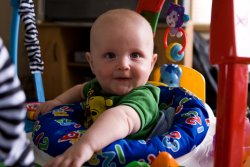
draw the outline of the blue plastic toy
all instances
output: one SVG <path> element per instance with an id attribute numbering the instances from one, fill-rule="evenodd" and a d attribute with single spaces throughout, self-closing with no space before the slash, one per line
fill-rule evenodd
<path id="1" fill-rule="evenodd" d="M 160 81 L 168 85 L 168 86 L 175 87 L 179 87 L 180 79 L 182 72 L 181 68 L 178 65 L 174 64 L 163 64 L 160 69 L 160 73 L 161 73 L 160 77 Z"/>

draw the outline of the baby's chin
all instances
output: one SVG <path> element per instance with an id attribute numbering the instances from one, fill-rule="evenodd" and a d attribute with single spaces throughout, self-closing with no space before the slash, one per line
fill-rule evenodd
<path id="1" fill-rule="evenodd" d="M 130 91 L 134 89 L 135 88 L 124 87 L 126 88 L 123 87 L 121 88 L 116 88 L 111 90 L 110 92 L 112 92 L 112 94 L 121 96 L 124 95 L 128 94 Z"/>
<path id="2" fill-rule="evenodd" d="M 115 90 L 114 89 L 113 94 L 121 96 L 124 95 L 128 94 L 132 89 L 123 89 L 119 90 Z"/>
<path id="3" fill-rule="evenodd" d="M 119 96 L 128 94 L 130 92 L 134 89 L 138 87 L 144 85 L 142 84 L 126 84 L 122 85 L 122 84 L 120 85 L 113 85 L 111 86 L 110 84 L 110 87 L 106 87 L 106 89 L 103 87 L 104 92 L 109 93 L 107 94 L 119 95 Z"/>

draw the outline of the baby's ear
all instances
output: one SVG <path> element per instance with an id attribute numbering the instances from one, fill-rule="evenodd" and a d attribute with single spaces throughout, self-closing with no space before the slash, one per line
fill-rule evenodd
<path id="1" fill-rule="evenodd" d="M 151 66 L 152 68 L 153 69 L 158 57 L 158 54 L 154 53 L 153 55 L 152 62 Z"/>
<path id="2" fill-rule="evenodd" d="M 85 52 L 85 57 L 89 63 L 90 60 L 90 52 Z"/>
<path id="3" fill-rule="evenodd" d="M 85 55 L 86 58 L 93 72 L 93 64 L 92 57 L 90 52 L 86 52 Z"/>

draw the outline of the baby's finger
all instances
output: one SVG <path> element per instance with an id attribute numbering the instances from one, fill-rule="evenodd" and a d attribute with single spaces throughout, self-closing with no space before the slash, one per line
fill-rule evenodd
<path id="1" fill-rule="evenodd" d="M 40 110 L 36 110 L 36 112 L 34 114 L 34 119 L 37 120 L 40 113 Z"/>

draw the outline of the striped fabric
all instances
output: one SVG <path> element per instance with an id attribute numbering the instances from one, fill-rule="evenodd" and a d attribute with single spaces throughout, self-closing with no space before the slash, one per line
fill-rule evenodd
<path id="1" fill-rule="evenodd" d="M 20 82 L 15 73 L 15 69 L 10 60 L 7 50 L 3 44 L 3 42 L 0 37 L 0 160 L 4 161 L 5 165 L 10 166 L 31 166 L 34 160 L 33 151 L 30 149 L 29 142 L 24 131 L 24 119 L 26 115 L 26 111 L 24 108 L 25 96 L 20 86 Z"/>
<path id="2" fill-rule="evenodd" d="M 19 13 L 23 22 L 25 26 L 25 35 L 24 44 L 25 44 L 29 60 L 29 64 L 30 68 L 32 74 L 37 73 L 37 72 L 42 73 L 44 68 L 44 63 L 41 59 L 41 54 L 39 42 L 38 37 L 38 32 L 36 26 L 35 14 L 34 9 L 34 4 L 32 0 L 21 0 L 20 2 Z"/>

